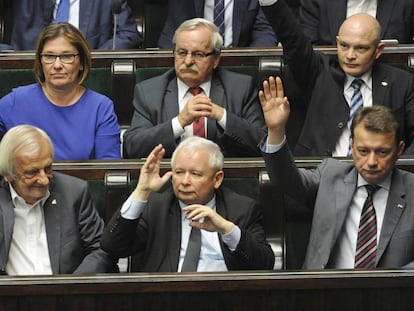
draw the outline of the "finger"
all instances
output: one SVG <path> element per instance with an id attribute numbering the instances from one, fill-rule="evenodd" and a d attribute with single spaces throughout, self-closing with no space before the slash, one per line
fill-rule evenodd
<path id="1" fill-rule="evenodd" d="M 270 76 L 269 79 L 269 84 L 270 94 L 271 98 L 277 98 L 279 94 L 278 95 L 278 90 L 276 86 L 276 81 L 274 77 L 272 76 Z"/>
<path id="2" fill-rule="evenodd" d="M 282 81 L 280 77 L 276 77 L 276 90 L 278 97 L 283 98 L 284 98 L 284 90 Z"/>

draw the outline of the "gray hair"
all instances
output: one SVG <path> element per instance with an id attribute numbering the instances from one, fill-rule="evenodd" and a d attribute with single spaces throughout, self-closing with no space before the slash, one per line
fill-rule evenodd
<path id="1" fill-rule="evenodd" d="M 177 153 L 181 150 L 184 150 L 189 156 L 194 155 L 198 151 L 207 151 L 210 156 L 209 163 L 210 167 L 218 171 L 223 169 L 224 161 L 224 157 L 218 145 L 212 141 L 207 139 L 196 136 L 190 136 L 182 141 L 177 147 L 174 151 L 171 158 L 171 168 L 174 165 Z"/>
<path id="2" fill-rule="evenodd" d="M 53 145 L 48 135 L 42 130 L 34 126 L 28 125 L 20 125 L 10 128 L 3 137 L 0 143 L 0 174 L 4 176 L 7 175 L 14 176 L 14 164 L 16 155 L 23 150 L 26 152 L 34 154 L 40 151 L 42 141 L 46 141 L 50 147 L 51 153 L 53 159 L 54 153 Z"/>
<path id="3" fill-rule="evenodd" d="M 176 44 L 176 40 L 179 33 L 183 31 L 189 31 L 197 29 L 203 27 L 208 28 L 212 32 L 210 44 L 214 49 L 215 53 L 219 53 L 223 45 L 223 39 L 219 32 L 218 27 L 213 23 L 203 18 L 194 18 L 185 21 L 177 28 L 174 34 L 173 39 L 173 45 L 175 49 Z"/>

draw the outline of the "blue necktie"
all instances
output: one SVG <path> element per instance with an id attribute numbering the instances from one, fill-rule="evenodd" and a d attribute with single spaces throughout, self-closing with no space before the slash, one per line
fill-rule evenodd
<path id="1" fill-rule="evenodd" d="M 60 0 L 58 7 L 56 12 L 55 23 L 64 22 L 68 22 L 69 18 L 69 12 L 70 4 L 70 0 Z"/>
<path id="2" fill-rule="evenodd" d="M 215 0 L 214 3 L 214 23 L 219 29 L 219 31 L 224 40 L 225 23 L 224 20 L 225 15 L 223 14 L 225 13 L 224 0 Z"/>
<path id="3" fill-rule="evenodd" d="M 352 120 L 355 114 L 363 105 L 363 99 L 362 94 L 360 89 L 363 83 L 364 83 L 363 80 L 359 79 L 354 79 L 351 84 L 354 90 L 354 92 L 351 98 L 350 105 L 349 121 L 353 122 L 352 121 Z M 348 157 L 351 157 L 352 153 L 352 149 L 350 144 L 348 150 Z"/>
<path id="4" fill-rule="evenodd" d="M 354 115 L 363 104 L 363 100 L 361 91 L 360 89 L 363 83 L 364 83 L 363 80 L 359 79 L 355 79 L 350 85 L 354 88 L 354 92 L 351 98 L 349 120 L 353 121 L 352 120 Z"/>

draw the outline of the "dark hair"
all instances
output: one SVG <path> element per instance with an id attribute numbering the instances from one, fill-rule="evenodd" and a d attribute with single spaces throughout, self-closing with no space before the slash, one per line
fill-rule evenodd
<path id="1" fill-rule="evenodd" d="M 395 143 L 398 145 L 401 140 L 403 139 L 400 125 L 391 109 L 385 106 L 381 105 L 374 105 L 370 107 L 364 107 L 357 111 L 353 119 L 351 126 L 351 138 L 355 137 L 354 136 L 354 130 L 357 125 L 362 124 L 364 128 L 368 131 L 378 133 L 395 133 Z"/>
<path id="2" fill-rule="evenodd" d="M 56 24 L 51 24 L 45 27 L 37 39 L 36 50 L 36 54 L 34 64 L 34 68 L 36 80 L 40 83 L 45 82 L 45 77 L 42 66 L 41 57 L 45 43 L 49 40 L 55 39 L 61 37 L 63 37 L 78 50 L 81 66 L 82 64 L 83 69 L 79 71 L 78 80 L 81 85 L 87 78 L 90 72 L 91 64 L 92 64 L 91 51 L 85 38 L 81 31 L 69 23 L 54 23 Z"/>

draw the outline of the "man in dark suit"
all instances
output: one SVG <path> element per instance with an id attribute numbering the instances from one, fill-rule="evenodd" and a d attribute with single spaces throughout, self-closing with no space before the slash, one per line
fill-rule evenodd
<path id="1" fill-rule="evenodd" d="M 124 158 L 135 158 L 146 157 L 157 144 L 161 143 L 166 151 L 166 156 L 170 157 L 175 148 L 182 138 L 194 135 L 194 120 L 204 122 L 205 137 L 216 142 L 220 147 L 225 156 L 241 157 L 246 156 L 260 156 L 260 151 L 257 146 L 261 138 L 266 133 L 262 112 L 258 101 L 256 84 L 252 76 L 239 74 L 218 68 L 222 43 L 222 39 L 216 26 L 205 19 L 197 18 L 183 22 L 177 30 L 174 39 L 174 68 L 160 76 L 138 83 L 135 87 L 133 104 L 135 108 L 130 128 L 126 132 L 124 136 Z M 196 88 L 201 93 L 197 95 L 190 93 Z"/>
<path id="2" fill-rule="evenodd" d="M 262 214 L 255 201 L 221 186 L 224 177 L 223 166 L 224 158 L 217 144 L 206 139 L 195 136 L 186 139 L 179 144 L 171 159 L 171 170 L 160 177 L 160 162 L 166 151 L 161 145 L 156 146 L 148 156 L 142 168 L 136 189 L 124 204 L 120 211 L 115 214 L 107 226 L 101 241 L 102 248 L 114 256 L 125 257 L 139 253 L 139 270 L 149 272 L 218 271 L 256 269 L 272 269 L 274 264 L 274 255 L 265 238 L 262 222 Z M 185 269 L 188 250 L 194 231 L 201 233 L 201 238 L 195 258 L 195 265 L 192 270 Z M 172 176 L 172 188 L 160 193 L 156 192 L 168 181 Z"/>
<path id="3" fill-rule="evenodd" d="M 343 162 L 330 158 L 325 159 L 314 169 L 298 169 L 286 142 L 285 129 L 290 110 L 288 99 L 284 96 L 281 80 L 271 77 L 263 85 L 263 90 L 259 95 L 268 128 L 268 136 L 263 142 L 262 148 L 267 170 L 274 186 L 284 194 L 295 198 L 313 211 L 313 219 L 304 268 L 309 269 L 338 268 L 373 268 L 378 267 L 397 268 L 414 266 L 414 195 L 412 190 L 414 186 L 414 174 L 396 169 L 395 164 L 404 149 L 400 126 L 391 110 L 387 106 L 377 105 L 360 109 L 354 117 L 351 129 L 353 163 Z"/>
<path id="4" fill-rule="evenodd" d="M 225 32 L 226 38 L 225 37 L 224 47 L 259 47 L 274 46 L 278 43 L 276 37 L 271 27 L 268 23 L 256 0 L 236 0 L 231 2 L 232 8 L 228 7 L 229 13 L 224 22 L 231 22 L 232 32 Z M 164 48 L 172 48 L 172 39 L 175 31 L 183 21 L 197 17 L 203 17 L 213 22 L 213 14 L 214 0 L 168 0 L 168 15 L 158 42 L 159 47 Z"/>
<path id="5" fill-rule="evenodd" d="M 370 14 L 378 19 L 381 26 L 381 39 L 397 39 L 400 44 L 412 44 L 414 41 L 414 1 L 410 0 L 386 0 L 364 1 L 332 0 L 302 0 L 299 12 L 299 17 L 302 28 L 314 45 L 335 45 L 339 28 L 345 19 L 353 13 L 363 10 L 368 10 Z"/>
<path id="6" fill-rule="evenodd" d="M 58 1 L 52 0 L 40 0 L 36 1 L 26 0 L 15 0 L 13 3 L 13 31 L 12 29 L 10 48 L 16 50 L 35 50 L 36 45 L 36 41 L 44 27 L 54 22 Z M 79 0 L 77 8 L 71 8 L 68 22 L 72 24 L 81 30 L 85 36 L 91 49 L 96 49 L 111 50 L 113 47 L 114 16 L 112 10 L 112 0 Z M 122 0 L 120 12 L 117 16 L 117 30 L 115 44 L 115 49 L 130 49 L 139 47 L 143 41 L 141 35 L 137 30 L 137 26 L 126 0 Z"/>
<path id="7" fill-rule="evenodd" d="M 413 152 L 414 122 L 414 76 L 407 71 L 388 65 L 376 61 L 382 54 L 384 46 L 379 37 L 381 28 L 376 19 L 367 14 L 357 14 L 350 17 L 342 24 L 337 39 L 338 59 L 314 51 L 310 42 L 303 33 L 301 29 L 284 0 L 279 0 L 271 5 L 262 7 L 283 45 L 285 60 L 301 90 L 309 98 L 305 120 L 301 133 L 294 151 L 296 156 L 347 156 L 349 148 L 349 127 L 351 119 L 350 107 L 354 90 L 353 83 L 356 78 L 363 82 L 359 90 L 362 94 L 363 106 L 380 105 L 389 106 L 395 114 L 403 129 L 405 143 L 408 148 L 406 154 Z M 264 4 L 266 0 L 260 1 Z"/>
<path id="8" fill-rule="evenodd" d="M 116 272 L 117 268 L 115 259 L 99 248 L 99 241 L 103 230 L 104 224 L 97 212 L 88 190 L 86 182 L 71 176 L 52 172 L 53 146 L 50 139 L 44 131 L 35 127 L 27 125 L 22 125 L 10 129 L 0 141 L 0 172 L 3 177 L 0 181 L 0 242 L 0 274 L 19 275 L 25 275 Z"/>

